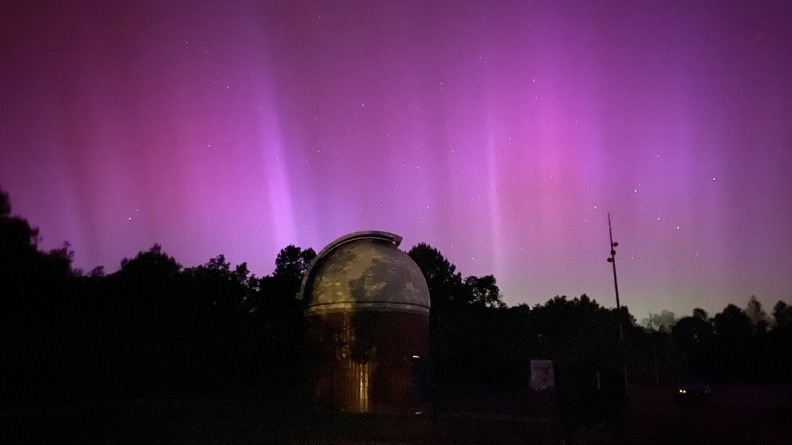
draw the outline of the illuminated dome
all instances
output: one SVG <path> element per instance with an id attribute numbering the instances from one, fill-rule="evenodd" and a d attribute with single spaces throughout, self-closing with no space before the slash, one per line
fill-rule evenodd
<path id="1" fill-rule="evenodd" d="M 370 311 L 403 312 L 428 315 L 430 304 L 428 287 L 420 269 L 409 256 L 398 248 L 402 238 L 394 234 L 376 231 L 355 232 L 337 239 L 320 252 L 305 275 L 298 298 L 304 298 L 306 305 L 306 311 L 310 314 L 355 311 Z"/>
<path id="2" fill-rule="evenodd" d="M 314 358 L 314 395 L 317 408 L 348 413 L 401 414 L 424 411 L 428 403 L 428 368 L 426 364 L 429 352 L 429 291 L 421 270 L 406 253 L 398 249 L 402 237 L 386 232 L 369 231 L 353 233 L 337 239 L 320 252 L 305 275 L 298 297 L 305 300 L 309 344 Z"/>

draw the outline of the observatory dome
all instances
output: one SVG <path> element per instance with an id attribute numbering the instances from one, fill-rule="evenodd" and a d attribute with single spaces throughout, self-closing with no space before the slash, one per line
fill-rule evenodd
<path id="1" fill-rule="evenodd" d="M 305 275 L 299 296 L 305 300 L 307 312 L 315 314 L 334 312 L 361 311 L 406 312 L 428 316 L 430 304 L 429 291 L 423 275 L 416 263 L 404 252 L 397 248 L 403 238 L 394 234 L 376 231 L 355 232 L 337 239 L 320 252 Z"/>

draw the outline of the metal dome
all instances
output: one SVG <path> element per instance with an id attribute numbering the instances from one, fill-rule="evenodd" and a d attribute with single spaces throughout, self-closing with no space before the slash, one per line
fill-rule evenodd
<path id="1" fill-rule="evenodd" d="M 406 312 L 428 315 L 430 304 L 429 291 L 423 275 L 416 263 L 404 252 L 397 248 L 403 238 L 395 234 L 377 231 L 366 231 L 349 234 L 334 241 L 322 250 L 312 263 L 304 277 L 300 292 L 297 297 L 305 300 L 307 313 L 345 312 L 350 311 L 385 311 Z"/>

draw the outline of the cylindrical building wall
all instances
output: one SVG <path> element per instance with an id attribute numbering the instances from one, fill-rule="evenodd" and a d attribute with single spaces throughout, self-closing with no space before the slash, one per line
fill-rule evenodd
<path id="1" fill-rule="evenodd" d="M 306 303 L 306 314 L 310 327 L 310 340 L 316 353 L 315 394 L 317 406 L 350 413 L 396 414 L 423 411 L 427 402 L 429 335 L 429 293 L 421 271 L 407 254 L 398 249 L 401 237 L 383 232 L 359 232 L 342 238 L 332 243 L 319 254 L 304 279 L 301 294 Z"/>

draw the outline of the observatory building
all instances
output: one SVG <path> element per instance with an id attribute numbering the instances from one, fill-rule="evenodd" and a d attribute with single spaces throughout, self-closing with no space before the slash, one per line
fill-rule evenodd
<path id="1" fill-rule="evenodd" d="M 430 298 L 426 282 L 420 269 L 409 256 L 398 248 L 402 237 L 386 232 L 368 231 L 353 233 L 335 240 L 321 251 L 305 274 L 298 297 L 305 301 L 305 314 L 309 323 L 309 341 L 315 354 L 314 395 L 318 407 L 349 413 L 398 414 L 421 412 L 425 408 L 428 379 L 429 323 Z"/>

